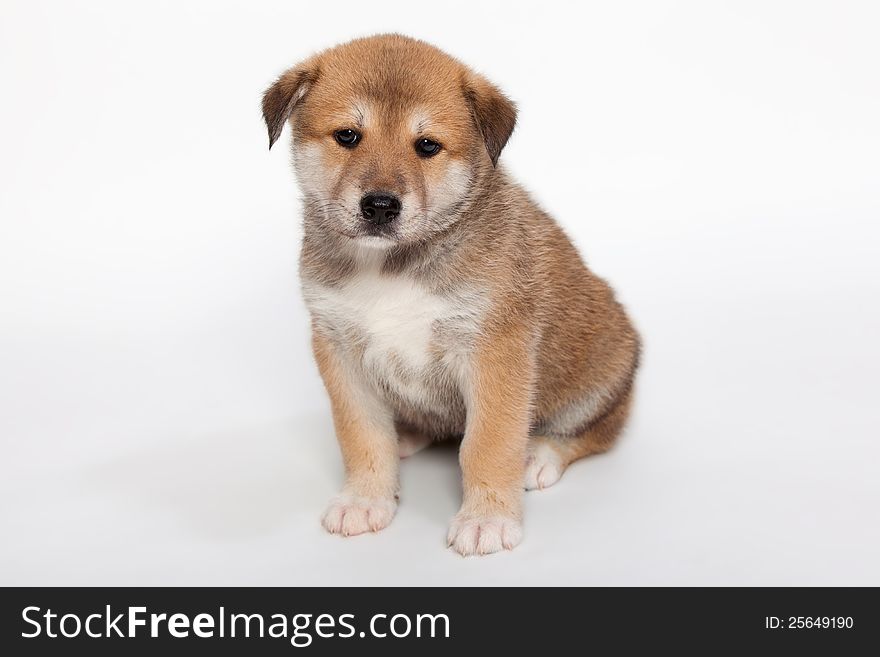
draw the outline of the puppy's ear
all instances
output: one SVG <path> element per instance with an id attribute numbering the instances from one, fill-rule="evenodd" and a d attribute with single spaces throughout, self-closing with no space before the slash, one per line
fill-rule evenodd
<path id="1" fill-rule="evenodd" d="M 262 112 L 268 131 L 270 149 L 281 135 L 284 125 L 291 115 L 295 107 L 307 93 L 311 85 L 317 78 L 317 68 L 312 62 L 306 62 L 284 72 L 265 92 L 262 101 Z"/>
<path id="2" fill-rule="evenodd" d="M 515 125 L 517 111 L 514 103 L 503 94 L 496 86 L 480 75 L 472 73 L 465 78 L 464 85 L 464 93 L 483 138 L 493 166 L 496 166 L 501 152 L 512 133 Z"/>

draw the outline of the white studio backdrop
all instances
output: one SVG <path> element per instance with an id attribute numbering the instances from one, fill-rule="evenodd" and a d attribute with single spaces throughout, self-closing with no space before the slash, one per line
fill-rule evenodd
<path id="1" fill-rule="evenodd" d="M 880 186 L 880 8 L 873 2 L 108 2 L 4 2 L 0 6 L 0 454 L 0 584 L 880 584 L 878 385 Z M 495 80 L 520 105 L 519 126 L 501 160 L 570 233 L 595 271 L 612 282 L 644 334 L 645 354 L 634 421 L 616 450 L 572 467 L 557 488 L 527 496 L 525 542 L 513 553 L 466 561 L 445 550 L 446 524 L 459 506 L 456 452 L 437 447 L 404 463 L 402 505 L 391 528 L 378 535 L 345 540 L 323 534 L 317 518 L 342 479 L 328 405 L 308 347 L 308 324 L 296 276 L 300 218 L 286 135 L 270 154 L 259 110 L 260 94 L 276 75 L 311 52 L 357 36 L 396 30 L 435 43 Z"/>

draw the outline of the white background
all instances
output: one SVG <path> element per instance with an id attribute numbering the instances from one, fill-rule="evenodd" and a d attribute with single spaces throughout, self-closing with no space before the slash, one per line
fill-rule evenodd
<path id="1" fill-rule="evenodd" d="M 880 584 L 878 353 L 880 278 L 880 15 L 875 2 L 510 3 L 468 2 L 4 2 L 0 11 L 0 544 L 0 584 L 596 584 L 617 585 Z M 270 154 L 258 106 L 261 92 L 281 70 L 319 49 L 359 35 L 395 30 L 432 41 L 494 79 L 520 104 L 519 124 L 503 161 L 570 232 L 594 270 L 614 284 L 645 337 L 645 354 L 634 418 L 617 450 L 573 466 L 555 488 L 527 495 L 524 543 L 514 552 L 467 561 L 445 549 L 446 525 L 461 501 L 455 450 L 435 447 L 403 464 L 401 507 L 390 529 L 348 540 L 323 534 L 317 518 L 343 477 L 325 395 L 312 360 L 296 272 L 301 219 L 285 136 Z"/>

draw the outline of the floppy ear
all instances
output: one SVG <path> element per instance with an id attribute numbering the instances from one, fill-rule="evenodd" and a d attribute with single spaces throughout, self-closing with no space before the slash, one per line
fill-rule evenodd
<path id="1" fill-rule="evenodd" d="M 471 108 L 473 115 L 482 135 L 493 166 L 497 166 L 497 161 L 515 126 L 517 112 L 514 103 L 503 94 L 497 87 L 482 76 L 471 73 L 464 81 L 464 94 Z"/>
<path id="2" fill-rule="evenodd" d="M 270 149 L 280 136 L 285 123 L 289 118 L 295 107 L 303 98 L 311 85 L 317 78 L 317 70 L 309 63 L 303 63 L 283 73 L 264 93 L 262 103 L 262 112 L 268 131 Z"/>

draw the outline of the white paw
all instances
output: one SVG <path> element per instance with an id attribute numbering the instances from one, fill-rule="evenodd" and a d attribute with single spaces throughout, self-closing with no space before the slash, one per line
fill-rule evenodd
<path id="1" fill-rule="evenodd" d="M 509 517 L 499 516 L 477 517 L 459 514 L 452 520 L 448 534 L 448 545 L 462 556 L 481 555 L 489 554 L 514 548 L 522 539 L 522 530 L 521 523 L 517 520 Z"/>
<path id="2" fill-rule="evenodd" d="M 398 454 L 401 459 L 409 457 L 429 446 L 432 442 L 431 438 L 422 434 L 406 431 L 398 431 Z"/>
<path id="3" fill-rule="evenodd" d="M 559 480 L 564 470 L 562 460 L 558 453 L 550 446 L 545 443 L 540 443 L 530 451 L 527 458 L 525 471 L 524 488 L 528 490 L 543 489 L 551 486 Z"/>
<path id="4" fill-rule="evenodd" d="M 368 532 L 376 532 L 387 526 L 391 521 L 395 513 L 397 505 L 396 501 L 392 499 L 364 498 L 343 493 L 331 500 L 321 519 L 322 524 L 328 532 L 345 536 L 351 536 Z"/>

